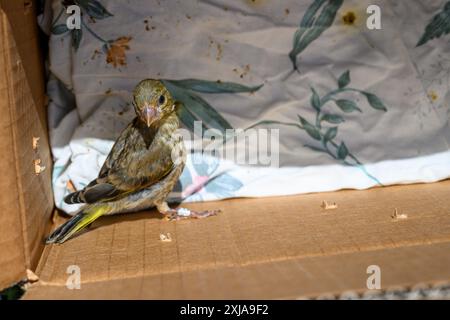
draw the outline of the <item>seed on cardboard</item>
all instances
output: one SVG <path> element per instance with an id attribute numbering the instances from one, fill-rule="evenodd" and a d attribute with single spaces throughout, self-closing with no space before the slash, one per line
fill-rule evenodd
<path id="1" fill-rule="evenodd" d="M 400 214 L 398 213 L 398 209 L 396 208 L 395 207 L 394 212 L 392 216 L 391 215 L 392 219 L 397 220 L 403 220 L 408 218 L 408 215 L 406 214 Z"/>
<path id="2" fill-rule="evenodd" d="M 325 210 L 330 210 L 337 209 L 338 207 L 337 203 L 335 202 L 330 202 L 323 200 L 325 201 L 322 201 L 321 207 Z"/>
<path id="3" fill-rule="evenodd" d="M 33 150 L 36 150 L 38 148 L 39 144 L 40 137 L 33 137 L 32 140 L 32 146 Z"/>
<path id="4" fill-rule="evenodd" d="M 160 236 L 160 240 L 163 242 L 171 242 L 172 240 L 170 233 L 164 234 L 161 233 Z"/>
<path id="5" fill-rule="evenodd" d="M 43 172 L 46 168 L 45 166 L 41 166 L 40 163 L 41 165 L 41 159 L 35 159 L 34 162 L 34 170 L 36 175 L 38 175 Z"/>

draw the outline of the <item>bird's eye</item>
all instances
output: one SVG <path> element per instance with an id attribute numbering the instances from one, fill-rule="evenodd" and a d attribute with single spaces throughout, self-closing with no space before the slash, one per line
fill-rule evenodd
<path id="1" fill-rule="evenodd" d="M 165 97 L 166 96 L 162 95 L 160 96 L 158 101 L 159 105 L 161 105 L 165 103 Z"/>

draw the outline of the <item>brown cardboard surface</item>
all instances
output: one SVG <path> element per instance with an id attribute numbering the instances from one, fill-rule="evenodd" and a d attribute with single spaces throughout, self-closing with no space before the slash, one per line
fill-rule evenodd
<path id="1" fill-rule="evenodd" d="M 187 207 L 198 209 L 219 208 L 224 211 L 217 216 L 202 220 L 165 221 L 155 211 L 102 218 L 94 224 L 92 230 L 62 245 L 47 246 L 37 272 L 40 280 L 26 295 L 27 299 L 41 298 L 279 298 L 321 294 L 346 290 L 365 290 L 367 277 L 366 268 L 373 264 L 381 266 L 383 287 L 450 280 L 450 204 L 449 200 L 450 180 L 439 183 L 391 187 L 360 191 L 346 191 L 275 198 L 241 199 L 193 204 Z M 69 265 L 80 266 L 82 290 L 68 290 L 65 286 L 68 276 L 66 272 Z M 338 203 L 338 209 L 325 211 L 320 207 L 323 200 Z M 160 233 L 170 232 L 173 242 L 163 242 L 159 240 Z M 396 207 L 400 214 L 407 214 L 408 219 L 396 220 L 391 217 Z"/>
<path id="2" fill-rule="evenodd" d="M 440 283 L 443 278 L 450 279 L 450 242 L 429 245 L 409 246 L 400 248 L 386 249 L 335 255 L 299 258 L 263 262 L 240 266 L 211 266 L 207 268 L 180 272 L 171 272 L 152 275 L 113 279 L 106 281 L 82 283 L 80 290 L 69 290 L 63 285 L 36 285 L 26 292 L 25 299 L 284 299 L 327 296 L 331 294 L 340 295 L 350 291 L 362 294 L 367 293 L 366 283 L 368 275 L 366 271 L 368 266 L 375 264 L 381 268 L 381 288 L 409 288 L 423 284 Z"/>
<path id="3" fill-rule="evenodd" d="M 18 191 L 16 181 L 14 157 L 4 157 L 0 163 L 0 191 L 4 193 L 7 189 L 10 196 L 0 196 L 0 244 L 4 249 L 0 255 L 0 268 L 2 271 L 0 275 L 0 289 L 19 279 L 25 275 L 25 255 L 23 251 L 23 239 L 19 214 Z M 4 57 L 7 44 L 4 40 L 3 36 L 5 33 L 4 13 L 0 13 L 0 32 L 1 36 L 0 47 L 1 56 L 0 63 L 0 94 L 2 98 L 0 101 L 0 111 L 2 115 L 0 118 L 0 148 L 5 151 L 6 156 L 13 149 L 14 143 L 12 133 L 10 126 L 11 122 L 9 110 L 9 99 L 4 97 L 8 97 L 7 77 L 6 70 L 7 66 Z M 7 207 L 9 212 L 5 212 Z"/>
<path id="4" fill-rule="evenodd" d="M 44 101 L 43 67 L 38 45 L 34 0 L 0 0 L 0 138 L 0 149 L 3 155 L 0 160 L 0 289 L 24 278 L 28 269 L 33 269 L 40 259 L 37 273 L 41 279 L 26 294 L 26 299 L 83 298 L 291 298 L 352 290 L 365 290 L 367 266 L 374 264 L 381 267 L 383 288 L 438 282 L 450 280 L 450 181 L 427 185 L 398 186 L 361 191 L 348 191 L 277 198 L 241 199 L 188 205 L 194 209 L 219 208 L 224 211 L 218 216 L 203 220 L 165 221 L 154 211 L 103 218 L 94 224 L 92 230 L 60 246 L 47 246 L 43 252 L 43 238 L 47 233 L 49 218 L 53 208 L 51 188 L 51 161 L 48 143 Z M 65 287 L 67 266 L 76 264 L 81 268 L 82 290 L 69 290 Z M 36 176 L 32 162 L 39 158 L 47 170 Z M 322 200 L 338 203 L 338 209 L 325 211 L 320 207 Z M 390 217 L 396 207 L 400 214 L 408 214 L 408 219 L 394 220 Z M 171 232 L 173 242 L 160 242 L 159 234 Z M 40 137 L 38 150 L 32 150 L 32 137 Z"/>
<path id="5" fill-rule="evenodd" d="M 48 230 L 48 219 L 53 207 L 51 188 L 51 163 L 45 119 L 43 71 L 38 48 L 36 18 L 32 1 L 15 1 L 1 0 L 0 5 L 0 90 L 1 94 L 0 105 L 0 149 L 3 155 L 0 159 L 0 242 L 2 248 L 0 255 L 0 289 L 24 278 L 26 274 L 26 269 L 35 269 L 43 248 L 42 240 Z M 39 175 L 35 175 L 33 161 L 38 158 L 47 169 Z M 33 137 L 39 137 L 39 148 L 33 151 L 32 144 Z"/>

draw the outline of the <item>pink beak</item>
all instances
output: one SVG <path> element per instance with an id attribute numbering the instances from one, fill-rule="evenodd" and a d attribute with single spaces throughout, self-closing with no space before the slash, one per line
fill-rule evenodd
<path id="1" fill-rule="evenodd" d="M 146 105 L 144 108 L 143 113 L 146 123 L 146 124 L 149 128 L 150 126 L 155 120 L 157 116 L 157 112 L 156 112 L 155 108 L 149 105 Z"/>

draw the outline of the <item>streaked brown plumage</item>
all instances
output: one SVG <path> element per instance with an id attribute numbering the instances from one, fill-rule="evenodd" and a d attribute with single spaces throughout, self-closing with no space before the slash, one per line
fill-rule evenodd
<path id="1" fill-rule="evenodd" d="M 98 178 L 94 180 L 82 190 L 70 194 L 64 199 L 68 203 L 87 203 L 78 214 L 61 226 L 47 239 L 47 243 L 62 243 L 91 223 L 100 216 L 141 210 L 156 206 L 160 212 L 174 219 L 178 219 L 177 210 L 171 210 L 165 201 L 184 169 L 186 154 L 183 141 L 180 135 L 175 134 L 180 124 L 176 112 L 177 104 L 163 84 L 157 80 L 148 79 L 140 82 L 136 87 L 133 94 L 135 111 L 137 116 L 124 130 L 118 138 L 100 171 Z M 208 211 L 200 213 L 192 212 L 193 217 L 203 217 L 214 215 L 216 211 Z"/>

